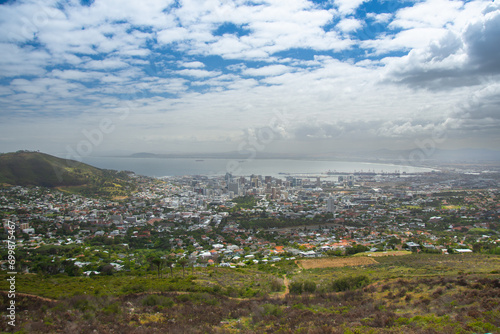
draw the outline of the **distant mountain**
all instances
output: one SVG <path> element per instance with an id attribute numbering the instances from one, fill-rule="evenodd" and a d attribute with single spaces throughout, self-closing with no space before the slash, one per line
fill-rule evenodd
<path id="1" fill-rule="evenodd" d="M 91 196 L 102 196 L 109 197 L 126 195 L 129 191 L 135 188 L 134 183 L 127 172 L 120 172 L 112 170 L 100 169 L 77 161 L 64 159 L 38 152 L 20 151 L 14 153 L 10 153 L 0 154 L 0 184 L 28 186 L 61 187 L 73 192 L 80 193 Z"/>
<path id="2" fill-rule="evenodd" d="M 241 152 L 237 151 L 205 153 L 163 153 L 158 154 L 152 153 L 137 153 L 127 156 L 133 158 L 146 158 L 169 159 L 179 158 L 206 159 L 234 159 L 243 160 L 248 158 L 253 159 L 281 159 L 351 161 L 375 162 L 401 164 L 421 164 L 449 162 L 469 162 L 500 161 L 500 151 L 481 149 L 470 149 L 448 150 L 424 147 L 411 149 L 397 150 L 384 149 L 361 151 L 337 151 L 316 153 L 312 152 L 302 154 L 281 152 L 279 153 L 262 151 L 257 153 L 253 152 Z"/>
<path id="3" fill-rule="evenodd" d="M 158 157 L 157 154 L 144 152 L 140 152 L 142 153 L 135 153 L 130 155 L 130 157 L 135 158 L 156 158 Z"/>
<path id="4" fill-rule="evenodd" d="M 500 161 L 500 151 L 495 150 L 481 149 L 470 149 L 448 150 L 442 150 L 436 149 L 435 155 L 437 160 L 444 161 L 458 161 L 456 162 L 465 161 L 470 162 L 493 161 Z"/>

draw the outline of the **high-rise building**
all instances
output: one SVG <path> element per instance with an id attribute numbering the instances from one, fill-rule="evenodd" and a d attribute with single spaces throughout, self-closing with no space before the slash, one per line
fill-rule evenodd
<path id="1" fill-rule="evenodd" d="M 259 178 L 257 177 L 253 177 L 251 180 L 251 186 L 254 187 L 259 187 L 261 186 L 261 182 Z"/>
<path id="2" fill-rule="evenodd" d="M 336 209 L 335 200 L 335 198 L 331 196 L 327 199 L 327 212 L 334 213 L 335 213 Z"/>
<path id="3" fill-rule="evenodd" d="M 235 196 L 239 196 L 240 191 L 238 183 L 229 183 L 228 186 L 228 190 L 229 192 L 233 192 Z"/>

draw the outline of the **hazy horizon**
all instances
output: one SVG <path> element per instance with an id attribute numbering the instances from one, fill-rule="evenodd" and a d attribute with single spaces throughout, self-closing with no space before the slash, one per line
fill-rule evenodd
<path id="1" fill-rule="evenodd" d="M 0 37 L 0 151 L 37 150 L 60 156 L 88 156 L 145 152 L 161 153 L 193 153 L 250 152 L 255 156 L 270 154 L 306 156 L 343 152 L 388 150 L 418 152 L 404 158 L 418 160 L 431 157 L 437 150 L 500 149 L 500 4 L 496 1 L 449 1 L 445 0 L 397 1 L 334 0 L 324 1 L 135 1 L 101 0 L 89 1 L 0 0 L 0 26 L 4 32 Z"/>

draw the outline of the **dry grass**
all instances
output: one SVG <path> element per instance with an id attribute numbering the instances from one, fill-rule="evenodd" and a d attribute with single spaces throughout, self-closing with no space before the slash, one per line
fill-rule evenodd
<path id="1" fill-rule="evenodd" d="M 359 266 L 377 264 L 379 263 L 371 257 L 349 257 L 347 258 L 334 258 L 312 259 L 302 260 L 298 261 L 298 265 L 305 269 L 328 268 L 336 267 L 355 266 Z"/>
<path id="2" fill-rule="evenodd" d="M 400 256 L 409 255 L 413 253 L 409 251 L 391 251 L 387 252 L 375 252 L 363 253 L 359 253 L 353 256 L 365 256 L 376 257 L 395 256 Z"/>

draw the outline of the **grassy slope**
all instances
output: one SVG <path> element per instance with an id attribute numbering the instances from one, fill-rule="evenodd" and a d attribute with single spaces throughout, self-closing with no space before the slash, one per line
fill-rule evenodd
<path id="1" fill-rule="evenodd" d="M 17 153 L 8 153 L 0 155 L 0 184 L 4 183 L 12 185 L 33 186 L 58 187 L 67 191 L 89 195 L 102 195 L 100 196 L 124 195 L 130 186 L 128 176 L 124 173 L 100 169 L 77 161 L 63 159 L 46 154 L 37 152 L 19 152 Z"/>
<path id="2" fill-rule="evenodd" d="M 52 187 L 59 186 L 82 185 L 88 183 L 89 178 L 93 176 L 101 176 L 103 172 L 99 169 L 79 162 L 59 158 L 39 152 L 22 152 L 18 153 L 9 153 L 0 155 L 0 182 L 16 185 L 32 185 Z"/>
<path id="3" fill-rule="evenodd" d="M 42 332 L 69 331 L 75 326 L 81 330 L 117 333 L 162 331 L 169 333 L 260 333 L 264 332 L 309 333 L 473 333 L 500 332 L 500 256 L 465 254 L 448 256 L 440 255 L 417 255 L 377 258 L 378 264 L 362 267 L 329 268 L 302 270 L 287 263 L 261 271 L 256 268 L 234 269 L 198 270 L 188 278 L 182 278 L 182 271 L 178 268 L 174 278 L 116 276 L 95 278 L 45 277 L 34 275 L 19 275 L 16 284 L 19 292 L 28 292 L 61 299 L 55 302 L 46 302 L 19 296 L 19 311 L 27 310 L 28 318 L 19 321 L 19 327 L 29 332 Z M 274 279 L 285 272 L 292 282 L 298 280 L 309 280 L 317 283 L 317 293 L 288 296 L 279 299 L 269 287 Z M 365 287 L 352 291 L 328 293 L 328 285 L 337 278 L 367 275 L 371 282 Z M 5 277 L 0 277 L 0 289 L 7 289 Z M 4 295 L 0 309 L 5 310 L 7 299 Z M 0 320 L 0 328 L 8 328 L 4 320 Z M 180 294 L 171 291 L 191 291 Z"/>

